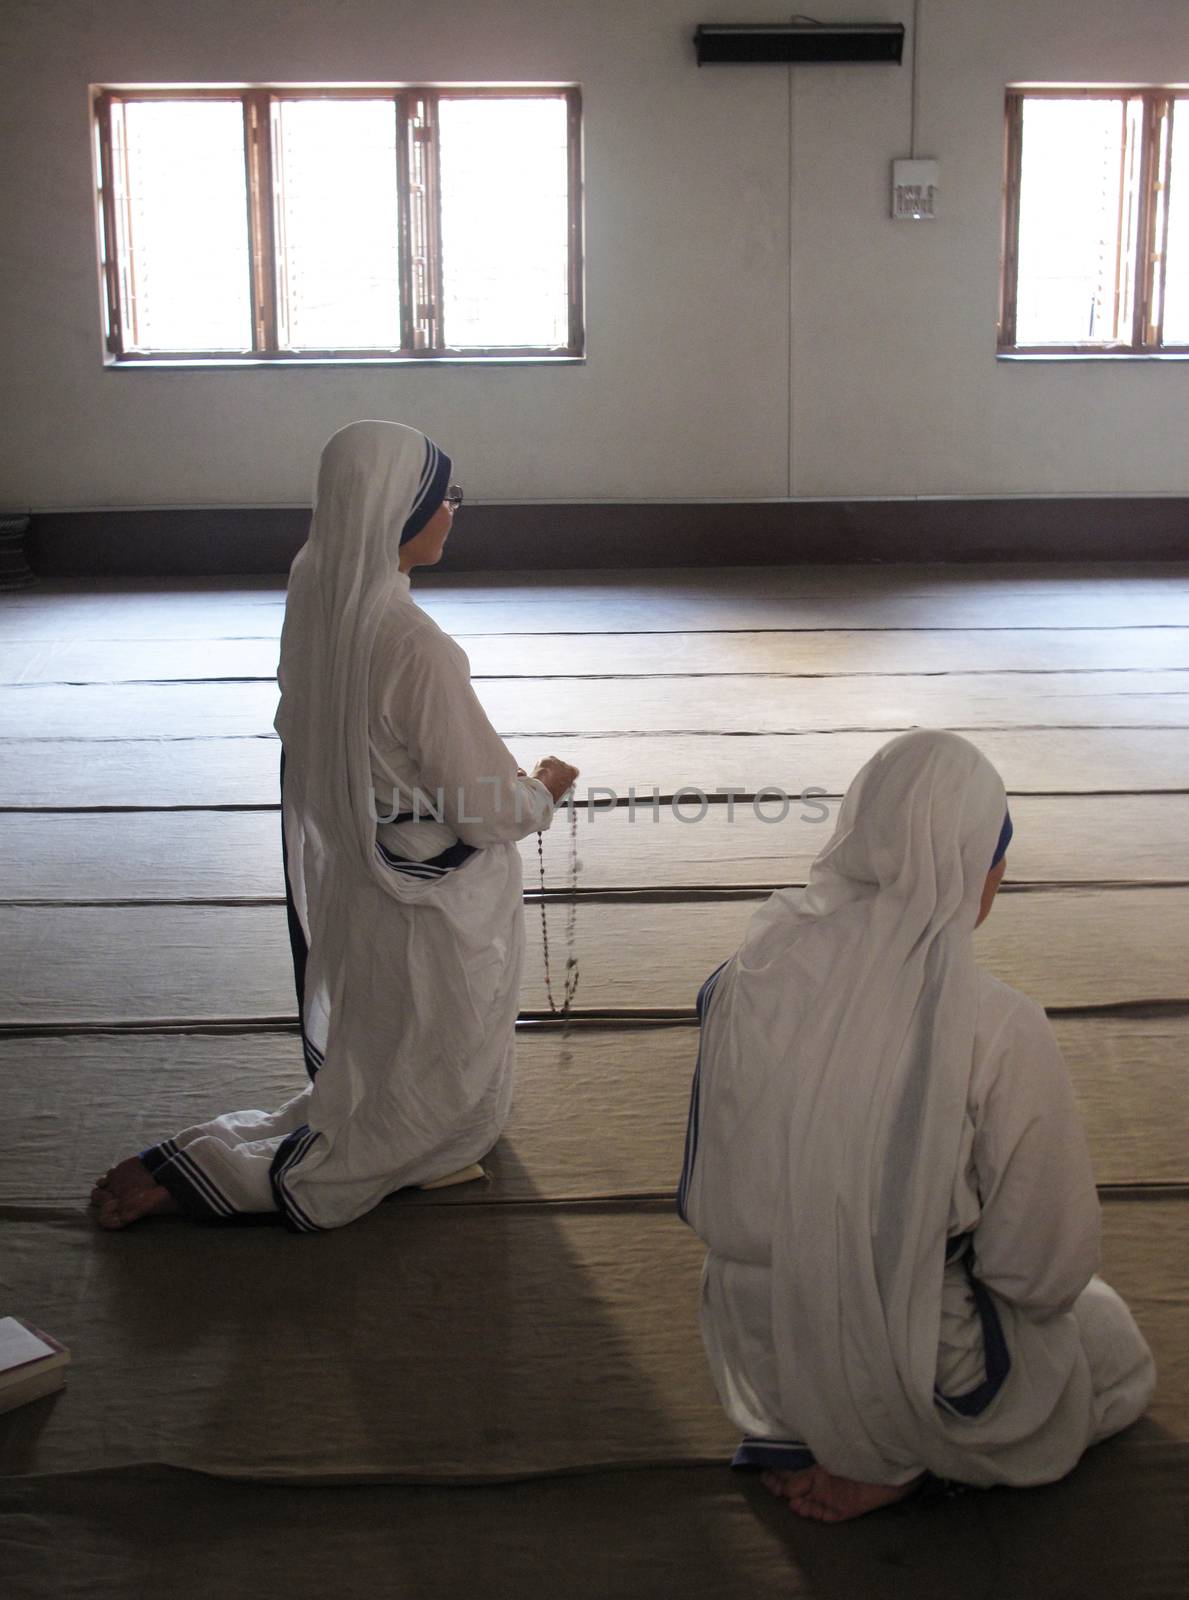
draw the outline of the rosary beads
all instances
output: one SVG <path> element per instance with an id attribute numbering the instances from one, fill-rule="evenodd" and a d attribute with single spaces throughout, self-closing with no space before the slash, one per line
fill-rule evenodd
<path id="1" fill-rule="evenodd" d="M 561 1017 L 563 1042 L 569 1037 L 571 1006 L 579 984 L 579 969 L 575 951 L 576 935 L 578 860 L 577 827 L 577 811 L 571 800 L 569 807 L 569 897 L 565 929 L 566 952 L 565 976 L 560 1007 L 556 1000 L 552 980 L 546 900 L 546 883 L 543 834 L 538 831 L 537 840 L 545 987 L 549 1008 L 552 1015 Z M 562 1058 L 564 1062 L 569 1060 L 568 1052 Z"/>

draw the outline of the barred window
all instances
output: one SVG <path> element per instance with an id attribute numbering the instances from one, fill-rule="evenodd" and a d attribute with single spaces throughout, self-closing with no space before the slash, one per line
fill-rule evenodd
<path id="1" fill-rule="evenodd" d="M 113 362 L 575 357 L 583 354 L 580 99 L 576 86 L 372 86 L 95 89 L 94 94 L 100 260 L 108 358 Z"/>
<path id="2" fill-rule="evenodd" d="M 1063 87 L 1010 89 L 1007 98 L 1007 168 L 999 348 L 1003 352 L 1120 355 L 1189 351 L 1189 90 Z"/>

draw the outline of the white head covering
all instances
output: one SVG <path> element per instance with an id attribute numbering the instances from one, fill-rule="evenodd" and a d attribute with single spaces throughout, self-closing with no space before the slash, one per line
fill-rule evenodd
<path id="1" fill-rule="evenodd" d="M 434 625 L 416 611 L 399 568 L 400 537 L 426 522 L 444 496 L 449 463 L 419 432 L 393 424 L 366 420 L 336 433 L 323 452 L 311 537 L 292 565 L 281 645 L 281 703 L 275 723 L 284 745 L 283 820 L 293 903 L 309 948 L 306 964 L 297 959 L 306 1059 L 318 1076 L 297 1105 L 306 1122 L 291 1135 L 297 1141 L 270 1174 L 277 1201 L 297 1226 L 337 1227 L 400 1187 L 431 1181 L 475 1162 L 495 1144 L 508 1113 L 513 1083 L 514 1035 L 523 945 L 520 856 L 507 839 L 477 850 L 460 870 L 422 876 L 393 868 L 378 853 L 368 709 L 387 696 L 405 709 L 409 685 L 381 685 L 369 696 L 372 661 L 378 647 L 393 644 L 394 670 L 454 672 L 442 700 L 462 706 L 472 723 L 457 730 L 461 740 L 490 730 L 479 708 L 472 716 L 461 677 L 464 653 L 451 643 L 440 651 Z"/>
<path id="2" fill-rule="evenodd" d="M 417 430 L 387 421 L 358 421 L 337 432 L 322 451 L 311 534 L 291 566 L 280 654 L 281 699 L 275 722 L 285 753 L 285 827 L 294 897 L 312 946 L 320 932 L 333 937 L 332 904 L 348 894 L 351 877 L 362 872 L 387 894 L 404 901 L 422 899 L 433 884 L 389 870 L 377 859 L 367 712 L 371 659 L 380 621 L 410 580 L 399 569 L 399 544 L 438 507 L 450 469 L 449 458 Z"/>
<path id="3" fill-rule="evenodd" d="M 771 1267 L 773 1344 L 784 1414 L 830 1469 L 861 1480 L 890 1481 L 889 1472 L 928 1465 L 943 1475 L 953 1463 L 945 1438 L 951 1423 L 934 1404 L 943 1264 L 974 1050 L 978 980 L 971 935 L 1006 808 L 1002 780 L 974 746 L 953 734 L 917 730 L 889 743 L 862 769 L 846 794 L 833 838 L 814 865 L 805 891 L 780 891 L 756 914 L 736 958 L 723 969 L 703 1024 L 700 1135 L 686 1202 L 687 1216 L 712 1249 L 730 1260 Z M 977 1442 L 980 1422 L 961 1418 L 963 1450 Z"/>

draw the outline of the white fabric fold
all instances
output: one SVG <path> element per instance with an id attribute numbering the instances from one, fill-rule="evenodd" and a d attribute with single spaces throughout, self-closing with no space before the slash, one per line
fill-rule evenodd
<path id="1" fill-rule="evenodd" d="M 983 1145 L 1029 1164 L 1045 1147 L 1053 1156 L 1051 1213 L 1038 1228 L 1057 1257 L 1049 1276 L 1063 1285 L 1060 1305 L 1026 1305 L 993 1295 L 1010 1354 L 1011 1372 L 981 1415 L 953 1416 L 936 1400 L 947 1238 L 973 1226 L 978 1271 L 980 1196 L 969 1192 L 968 1216 L 957 1215 L 979 1131 L 971 1126 L 977 1056 L 989 1011 L 1011 1012 L 976 966 L 972 935 L 1006 806 L 1002 781 L 979 751 L 956 735 L 918 730 L 889 743 L 863 768 L 845 797 L 833 839 L 814 864 L 806 890 L 778 891 L 757 914 L 737 955 L 721 969 L 705 1010 L 683 1201 L 686 1218 L 710 1247 L 703 1287 L 703 1329 L 716 1381 L 727 1408 L 748 1434 L 802 1439 L 829 1470 L 864 1482 L 903 1483 L 923 1470 L 972 1483 L 1048 1481 L 1067 1472 L 1096 1433 L 1095 1379 L 1072 1306 L 1097 1266 L 1097 1204 L 1084 1143 L 1060 1065 L 1044 1058 L 1044 1015 L 1032 1007 L 1025 1020 L 1040 1040 L 1037 1099 L 1021 1084 L 1011 1113 L 1011 1137 L 984 1130 Z M 1028 1152 L 1024 1138 L 1044 1102 L 1054 1134 Z M 1150 1392 L 1143 1342 L 1133 1324 L 1140 1408 Z M 987 1255 L 1010 1256 L 1010 1242 L 988 1222 Z M 1043 1193 L 1044 1175 L 1016 1172 L 1016 1192 Z"/>
<path id="2" fill-rule="evenodd" d="M 394 1189 L 447 1177 L 481 1158 L 496 1140 L 509 1110 L 523 941 L 522 879 L 515 839 L 550 823 L 552 809 L 542 785 L 516 776 L 515 763 L 473 695 L 465 656 L 411 600 L 408 577 L 399 571 L 400 536 L 438 458 L 425 436 L 395 423 L 354 422 L 332 438 L 322 455 L 311 535 L 291 568 L 281 647 L 281 699 L 276 721 L 286 760 L 282 811 L 292 897 L 308 952 L 304 976 L 303 1032 L 315 1083 L 277 1112 L 234 1113 L 180 1134 L 165 1153 L 182 1150 L 193 1182 L 218 1196 L 218 1214 L 280 1206 L 293 1226 L 305 1230 L 349 1223 Z M 433 749 L 467 796 L 485 797 L 497 810 L 469 858 L 442 871 L 403 867 L 378 847 L 373 766 L 433 787 L 417 756 Z"/>

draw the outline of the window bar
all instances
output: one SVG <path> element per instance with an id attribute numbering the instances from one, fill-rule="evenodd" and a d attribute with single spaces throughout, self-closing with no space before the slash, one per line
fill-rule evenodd
<path id="1" fill-rule="evenodd" d="M 429 347 L 438 356 L 445 346 L 442 321 L 442 147 L 438 141 L 437 94 L 426 94 L 426 108 L 429 119 L 426 142 L 426 217 L 429 224 L 429 269 L 426 285 L 429 296 Z"/>
<path id="2" fill-rule="evenodd" d="M 1023 143 L 1023 98 L 1019 95 L 1009 95 L 1007 99 L 1004 224 L 1002 247 L 1003 266 L 1001 279 L 999 345 L 1002 350 L 1016 345 L 1017 318 L 1017 295 Z"/>
<path id="3" fill-rule="evenodd" d="M 444 346 L 442 277 L 441 187 L 440 174 L 440 142 L 438 133 L 437 94 L 431 93 L 425 96 L 426 130 L 423 144 L 425 159 L 427 241 L 427 282 L 429 349 L 440 354 Z"/>
<path id="4" fill-rule="evenodd" d="M 437 180 L 437 147 L 433 96 L 419 94 L 412 98 L 407 119 L 410 223 L 409 236 L 412 337 L 411 353 L 418 355 L 434 354 L 440 347 L 440 296 L 438 292 L 440 244 L 439 186 Z"/>
<path id="5" fill-rule="evenodd" d="M 1148 347 L 1146 338 L 1151 302 L 1150 266 L 1154 216 L 1153 202 L 1157 163 L 1154 159 L 1153 146 L 1155 127 L 1153 116 L 1154 104 L 1149 96 L 1137 97 L 1139 105 L 1138 130 L 1138 170 L 1135 183 L 1135 212 L 1132 219 L 1131 240 L 1131 267 L 1133 278 L 1132 327 L 1130 342 L 1133 351 L 1141 353 Z"/>
<path id="6" fill-rule="evenodd" d="M 582 302 L 583 280 L 581 104 L 580 90 L 572 88 L 567 93 L 569 217 L 568 221 L 569 267 L 568 297 L 569 301 L 568 338 L 568 353 L 573 356 L 582 354 Z"/>
<path id="7" fill-rule="evenodd" d="M 1113 337 L 1115 342 L 1124 342 L 1124 327 L 1129 302 L 1134 309 L 1134 300 L 1128 301 L 1128 296 L 1134 293 L 1133 263 L 1130 254 L 1131 220 L 1129 208 L 1133 200 L 1133 188 L 1129 183 L 1129 162 L 1134 159 L 1133 143 L 1129 138 L 1129 102 L 1125 97 L 1121 103 L 1118 190 L 1119 197 L 1115 225 L 1114 291 L 1112 310 Z"/>
<path id="8" fill-rule="evenodd" d="M 412 339 L 410 348 L 413 353 L 420 353 L 428 347 L 428 334 L 425 324 L 427 289 L 427 242 L 426 201 L 424 175 L 424 101 L 415 97 L 410 104 L 407 126 L 408 182 L 410 214 L 409 244 L 410 272 L 409 292 Z"/>
<path id="9" fill-rule="evenodd" d="M 275 353 L 277 349 L 275 218 L 273 175 L 273 139 L 271 97 L 267 91 L 250 91 L 244 95 L 244 126 L 253 340 L 253 353 Z"/>
<path id="10" fill-rule="evenodd" d="M 121 299 L 121 351 L 126 354 L 130 348 L 135 351 L 140 346 L 139 308 L 134 241 L 132 191 L 130 174 L 126 118 L 123 100 L 113 100 L 113 187 L 117 232 L 118 285 Z"/>
<path id="11" fill-rule="evenodd" d="M 101 206 L 102 268 L 107 317 L 106 347 L 109 354 L 117 356 L 123 352 L 123 332 L 118 280 L 119 256 L 115 204 L 111 95 L 103 94 L 98 97 L 95 108 L 98 134 L 99 176 Z"/>
<path id="12" fill-rule="evenodd" d="M 95 221 L 100 294 L 103 318 L 103 338 L 105 351 L 111 351 L 112 322 L 107 268 L 108 260 L 107 233 L 105 214 L 105 190 L 104 173 L 105 167 L 102 148 L 102 139 L 96 105 L 93 101 L 92 151 L 93 175 L 96 202 Z"/>
<path id="13" fill-rule="evenodd" d="M 1152 102 L 1153 189 L 1151 199 L 1152 226 L 1147 255 L 1147 276 L 1150 297 L 1145 319 L 1145 339 L 1150 349 L 1162 348 L 1170 202 L 1173 102 L 1170 97 L 1154 96 Z"/>
<path id="14" fill-rule="evenodd" d="M 291 350 L 289 263 L 290 257 L 287 245 L 285 207 L 282 202 L 285 182 L 284 157 L 281 123 L 282 112 L 279 100 L 269 95 L 269 110 L 270 189 L 267 198 L 272 227 L 274 271 L 270 284 L 274 308 L 274 335 L 276 352 L 282 353 Z"/>
<path id="15" fill-rule="evenodd" d="M 394 95 L 394 109 L 396 120 L 397 183 L 398 197 L 398 287 L 400 322 L 400 346 L 402 355 L 410 353 L 415 345 L 412 285 L 413 281 L 410 189 L 411 115 L 406 95 L 398 90 Z"/>

